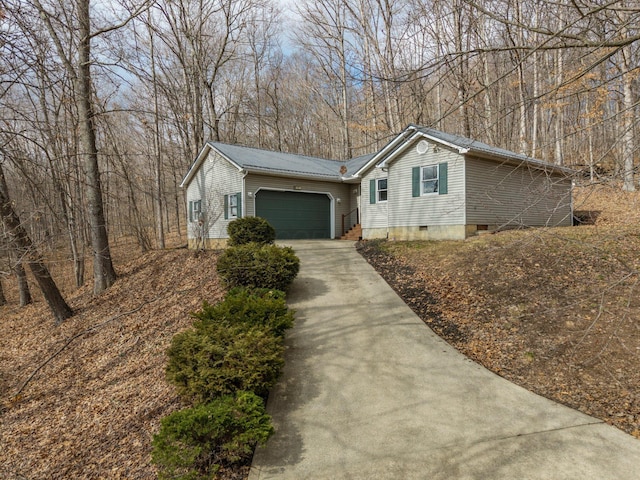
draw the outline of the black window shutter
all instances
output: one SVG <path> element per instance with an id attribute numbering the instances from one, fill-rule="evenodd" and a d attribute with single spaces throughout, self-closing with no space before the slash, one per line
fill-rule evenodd
<path id="1" fill-rule="evenodd" d="M 370 204 L 375 204 L 376 202 L 376 181 L 377 180 L 374 179 L 370 180 Z"/>

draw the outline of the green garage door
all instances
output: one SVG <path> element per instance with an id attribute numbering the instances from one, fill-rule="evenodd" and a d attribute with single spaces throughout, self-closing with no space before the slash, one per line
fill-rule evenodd
<path id="1" fill-rule="evenodd" d="M 256 216 L 264 218 L 274 227 L 277 239 L 313 239 L 330 238 L 331 231 L 330 214 L 330 198 L 324 194 L 319 194 L 295 192 L 282 192 L 262 190 L 257 192 L 255 201 L 256 209 Z"/>

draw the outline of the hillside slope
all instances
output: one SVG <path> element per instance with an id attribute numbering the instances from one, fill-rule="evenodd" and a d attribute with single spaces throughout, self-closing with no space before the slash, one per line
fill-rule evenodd
<path id="1" fill-rule="evenodd" d="M 585 412 L 640 438 L 640 192 L 626 193 L 614 188 L 600 187 L 577 190 L 576 209 L 592 213 L 596 225 L 513 231 L 473 238 L 463 242 L 366 242 L 359 247 L 362 253 L 428 326 L 467 356 L 502 376 L 532 391 Z"/>
<path id="2" fill-rule="evenodd" d="M 54 325 L 45 304 L 40 302 L 26 308 L 2 307 L 0 332 L 0 479 L 44 478 L 124 478 L 131 479 L 156 478 L 156 473 L 150 463 L 151 439 L 162 417 L 181 406 L 173 388 L 164 380 L 165 352 L 173 335 L 191 324 L 190 312 L 196 310 L 204 300 L 214 302 L 223 295 L 215 269 L 217 255 L 213 252 L 196 253 L 182 249 L 150 252 L 117 268 L 120 277 L 113 288 L 94 298 L 90 285 L 66 296 L 76 315 L 58 327 Z M 16 399 L 15 392 L 35 370 L 49 359 Z M 52 358 L 75 335 L 80 335 Z"/>

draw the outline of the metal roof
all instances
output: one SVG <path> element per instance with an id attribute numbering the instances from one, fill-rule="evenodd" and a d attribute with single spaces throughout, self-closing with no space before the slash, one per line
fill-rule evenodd
<path id="1" fill-rule="evenodd" d="M 431 128 L 414 125 L 410 125 L 416 132 L 420 132 L 426 137 L 457 149 L 461 153 L 475 155 L 484 158 L 492 158 L 502 160 L 507 160 L 527 163 L 535 167 L 560 171 L 567 173 L 574 173 L 571 169 L 553 164 L 518 153 L 489 145 L 480 141 L 442 132 Z"/>
<path id="2" fill-rule="evenodd" d="M 485 154 L 502 157 L 506 157 L 526 161 L 531 159 L 530 157 L 504 149 L 491 146 L 482 142 L 456 135 L 445 133 L 431 128 L 415 126 L 416 130 L 431 138 L 456 147 L 460 149 L 468 150 L 469 153 Z"/>
<path id="3" fill-rule="evenodd" d="M 208 142 L 212 147 L 226 157 L 247 171 L 277 172 L 298 175 L 309 175 L 315 177 L 325 177 L 337 180 L 341 179 L 340 167 L 344 164 L 336 161 L 294 154 L 277 152 L 242 146 L 213 142 Z"/>
<path id="4" fill-rule="evenodd" d="M 571 175 L 575 172 L 569 168 L 553 164 L 505 149 L 494 147 L 482 142 L 457 135 L 445 133 L 431 128 L 411 124 L 394 138 L 355 173 L 360 176 L 373 166 L 384 167 L 387 163 L 392 161 L 405 149 L 419 138 L 424 138 L 452 149 L 463 155 L 473 155 L 485 159 L 518 165 L 525 164 L 533 168 Z"/>
<path id="5" fill-rule="evenodd" d="M 525 163 L 535 168 L 565 173 L 573 173 L 570 169 L 558 166 L 501 148 L 494 147 L 479 141 L 446 133 L 430 128 L 411 124 L 380 151 L 344 161 L 332 160 L 302 155 L 265 150 L 257 148 L 214 142 L 208 142 L 192 165 L 180 186 L 186 186 L 204 160 L 209 149 L 214 149 L 237 168 L 248 172 L 284 176 L 301 177 L 336 182 L 353 182 L 373 165 L 382 166 L 393 158 L 417 138 L 422 137 L 456 150 L 461 154 L 468 154 L 493 160 L 514 163 Z"/>
<path id="6" fill-rule="evenodd" d="M 206 157 L 206 151 L 213 149 L 219 153 L 238 169 L 254 173 L 259 173 L 283 176 L 292 176 L 338 182 L 348 181 L 353 173 L 373 157 L 374 153 L 343 161 L 331 160 L 303 155 L 270 151 L 257 148 L 214 142 L 208 142 L 196 159 L 182 182 L 182 187 L 187 185 Z"/>

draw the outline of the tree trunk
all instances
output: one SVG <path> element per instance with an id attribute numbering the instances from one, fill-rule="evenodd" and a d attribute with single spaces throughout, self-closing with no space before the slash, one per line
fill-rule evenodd
<path id="1" fill-rule="evenodd" d="M 461 3 L 457 2 L 454 4 L 456 11 L 454 17 L 455 27 L 455 39 L 454 39 L 457 58 L 456 61 L 456 75 L 458 102 L 458 108 L 463 129 L 463 135 L 469 138 L 472 136 L 470 119 L 469 115 L 468 96 L 469 95 L 467 78 L 468 66 L 468 59 L 466 54 L 463 50 L 463 42 L 465 38 L 465 34 L 463 22 L 463 17 L 464 11 Z"/>
<path id="2" fill-rule="evenodd" d="M 635 191 L 634 164 L 634 125 L 635 121 L 634 114 L 634 102 L 632 88 L 632 84 L 636 74 L 633 72 L 632 61 L 631 47 L 627 46 L 622 49 L 623 64 L 625 68 L 625 72 L 622 79 L 623 85 L 623 97 L 622 120 L 623 131 L 622 138 L 623 183 L 623 190 L 628 191 Z M 628 30 L 624 28 L 625 36 Z"/>
<path id="3" fill-rule="evenodd" d="M 94 293 L 98 294 L 110 287 L 116 281 L 116 274 L 112 264 L 103 204 L 101 183 L 98 162 L 97 148 L 91 98 L 90 51 L 90 29 L 89 0 L 78 0 L 78 12 L 80 41 L 78 47 L 78 62 L 76 74 L 76 101 L 79 118 L 79 137 L 81 153 L 85 163 L 87 186 L 87 201 L 89 216 L 94 263 Z"/>
<path id="4" fill-rule="evenodd" d="M 555 164 L 560 165 L 564 164 L 563 152 L 564 146 L 564 111 L 560 91 L 563 81 L 563 53 L 561 49 L 555 52 L 556 57 L 556 90 L 555 94 L 556 98 L 554 110 L 555 110 L 555 118 L 554 127 L 555 125 L 554 160 Z"/>
<path id="5" fill-rule="evenodd" d="M 539 85 L 539 76 L 538 55 L 537 51 L 533 53 L 533 101 L 532 116 L 531 139 L 531 157 L 538 158 L 538 126 L 539 104 L 539 100 L 538 98 L 540 90 Z"/>
<path id="6" fill-rule="evenodd" d="M 6 305 L 7 301 L 6 300 L 1 280 L 0 282 L 0 306 Z"/>
<path id="7" fill-rule="evenodd" d="M 17 260 L 13 268 L 16 279 L 18 284 L 19 296 L 19 303 L 20 307 L 25 307 L 33 302 L 25 270 L 23 265 L 22 260 Z"/>
<path id="8" fill-rule="evenodd" d="M 538 60 L 538 50 L 536 49 L 533 53 L 532 59 L 533 73 L 533 97 L 532 116 L 531 139 L 531 157 L 538 158 L 538 126 L 539 108 L 540 80 Z M 535 12 L 535 25 L 538 26 L 540 19 L 539 7 L 536 3 Z M 533 32 L 533 44 L 538 46 L 538 32 Z"/>
<path id="9" fill-rule="evenodd" d="M 165 236 L 163 220 L 162 174 L 160 129 L 159 114 L 158 89 L 155 60 L 153 28 L 151 26 L 152 17 L 149 13 L 149 26 L 150 56 L 153 88 L 154 100 L 154 179 L 154 193 L 156 221 L 156 231 L 158 246 L 159 249 L 165 249 Z"/>
<path id="10" fill-rule="evenodd" d="M 0 212 L 4 226 L 8 233 L 9 238 L 21 261 L 26 261 L 36 280 L 53 314 L 57 324 L 72 316 L 73 312 L 62 296 L 40 255 L 35 248 L 25 230 L 22 226 L 19 218 L 13 209 L 10 199 L 4 173 L 0 164 Z"/>

